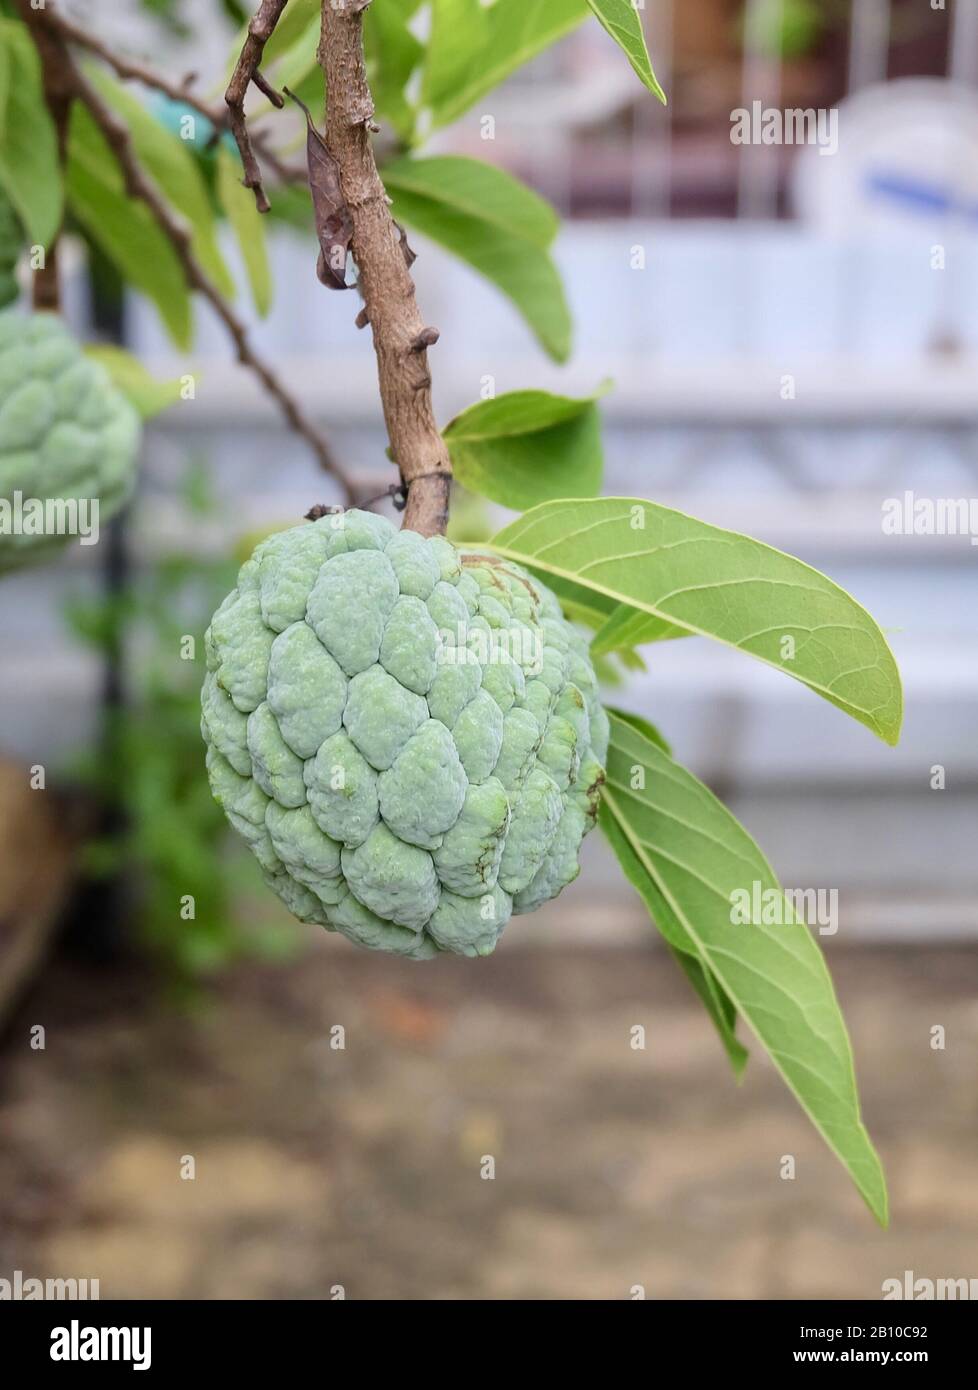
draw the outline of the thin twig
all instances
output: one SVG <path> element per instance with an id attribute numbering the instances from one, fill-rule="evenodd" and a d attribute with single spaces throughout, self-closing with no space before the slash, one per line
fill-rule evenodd
<path id="1" fill-rule="evenodd" d="M 136 82 L 167 97 L 176 104 L 189 108 L 204 118 L 218 134 L 230 124 L 230 110 L 226 107 L 219 107 L 194 92 L 186 79 L 182 82 L 175 82 L 145 63 L 119 54 L 95 35 L 48 7 L 49 21 L 64 39 L 85 49 L 105 63 L 123 80 Z M 281 182 L 305 182 L 306 171 L 299 165 L 291 165 L 280 157 L 268 144 L 268 131 L 251 129 L 249 133 L 253 147 Z"/>
<path id="2" fill-rule="evenodd" d="M 261 76 L 259 69 L 265 47 L 285 7 L 287 0 L 261 0 L 261 4 L 249 23 L 247 36 L 225 94 L 231 130 L 240 152 L 244 174 L 243 184 L 253 190 L 258 211 L 263 213 L 268 211 L 270 205 L 264 190 L 261 172 L 245 117 L 244 103 L 248 89 L 253 81 L 276 106 L 282 106 L 282 98 Z"/>
<path id="3" fill-rule="evenodd" d="M 402 481 L 390 485 L 375 495 L 357 502 L 356 507 L 361 510 L 369 510 L 376 504 L 382 501 L 391 500 L 396 511 L 405 510 L 407 499 L 405 487 Z M 325 504 L 314 504 L 304 515 L 304 519 L 312 521 L 318 520 L 325 516 L 343 512 L 346 508 Z"/>
<path id="4" fill-rule="evenodd" d="M 383 410 L 392 452 L 408 494 L 403 526 L 426 535 L 445 533 L 452 468 L 447 448 L 437 428 L 433 412 L 427 349 L 437 338 L 421 317 L 400 230 L 393 221 L 369 136 L 374 108 L 366 76 L 362 33 L 364 0 L 322 0 L 322 23 L 319 58 L 326 79 L 327 111 L 325 142 L 339 169 L 342 192 L 354 226 L 350 247 L 358 269 L 358 284 L 365 302 L 357 323 L 366 317 L 372 330 Z"/>
<path id="5" fill-rule="evenodd" d="M 327 442 L 307 418 L 300 405 L 287 390 L 273 370 L 257 355 L 251 345 L 244 325 L 213 284 L 193 254 L 189 232 L 173 213 L 144 174 L 133 153 L 128 129 L 102 101 L 82 73 L 77 74 L 77 92 L 112 150 L 122 171 L 128 193 L 145 204 L 173 247 L 189 284 L 210 303 L 224 324 L 235 346 L 239 362 L 251 369 L 278 403 L 293 429 L 309 442 L 323 468 L 337 478 L 349 497 L 353 496 L 352 486 Z"/>
<path id="6" fill-rule="evenodd" d="M 47 6 L 48 22 L 66 40 L 86 49 L 114 70 L 121 79 L 136 81 L 165 95 L 172 100 L 190 107 L 210 121 L 220 125 L 225 115 L 203 99 L 196 96 L 186 83 L 172 81 L 147 65 L 119 54 L 87 29 L 76 24 Z"/>
<path id="7" fill-rule="evenodd" d="M 110 109 L 75 62 L 63 38 L 50 23 L 51 4 L 35 11 L 27 0 L 22 0 L 31 29 L 50 43 L 64 89 L 86 107 L 117 160 L 128 195 L 143 203 L 174 249 L 188 284 L 211 304 L 234 343 L 239 362 L 253 371 L 278 404 L 292 428 L 309 443 L 323 469 L 335 477 L 349 502 L 355 497 L 352 483 L 325 440 L 274 371 L 255 353 L 244 325 L 204 271 L 193 252 L 190 231 L 172 211 L 143 170 L 135 154 L 127 125 Z"/>

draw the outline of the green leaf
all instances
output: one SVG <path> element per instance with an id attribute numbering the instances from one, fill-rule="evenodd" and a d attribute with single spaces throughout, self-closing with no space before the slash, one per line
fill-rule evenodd
<path id="1" fill-rule="evenodd" d="M 797 58 L 811 50 L 819 40 L 826 26 L 826 17 L 816 0 L 766 0 L 760 6 L 752 7 L 741 25 L 743 42 L 762 50 L 765 55 L 779 60 Z"/>
<path id="2" fill-rule="evenodd" d="M 264 48 L 262 66 L 264 70 L 297 42 L 310 28 L 314 21 L 318 25 L 322 0 L 289 0 Z M 227 72 L 229 77 L 236 64 L 243 45 L 248 36 L 248 24 L 244 24 L 239 29 L 234 38 L 230 49 Z"/>
<path id="3" fill-rule="evenodd" d="M 617 660 L 627 670 L 636 670 L 644 672 L 648 670 L 647 664 L 640 654 L 633 649 L 623 648 L 613 653 L 599 655 L 593 659 L 594 663 Z"/>
<path id="4" fill-rule="evenodd" d="M 323 113 L 325 109 L 325 78 L 317 62 L 311 65 L 305 76 L 292 82 L 286 80 L 283 85 L 288 86 L 292 97 L 298 99 L 314 113 Z M 289 150 L 298 148 L 298 142 L 293 134 L 291 144 L 287 143 L 282 150 L 287 154 Z M 264 114 L 271 120 L 277 114 L 275 108 L 270 105 Z M 303 152 L 305 148 L 305 142 L 301 141 Z"/>
<path id="5" fill-rule="evenodd" d="M 136 156 L 172 208 L 187 221 L 191 234 L 191 248 L 196 258 L 223 297 L 234 298 L 235 285 L 219 249 L 217 238 L 217 223 L 209 193 L 197 161 L 187 143 L 160 123 L 132 94 L 102 69 L 92 66 L 86 69 L 89 77 L 107 103 L 125 120 Z"/>
<path id="6" fill-rule="evenodd" d="M 152 376 L 137 358 L 130 353 L 116 346 L 99 344 L 85 347 L 85 354 L 103 365 L 116 386 L 129 400 L 144 420 L 153 418 L 180 399 L 181 385 L 179 380 L 160 381 Z"/>
<path id="7" fill-rule="evenodd" d="M 643 716 L 634 712 L 623 710 L 609 705 L 605 707 L 609 714 L 638 731 L 641 735 L 653 743 L 669 756 L 673 755 L 671 746 L 659 729 L 653 723 Z"/>
<path id="8" fill-rule="evenodd" d="M 417 111 L 406 95 L 407 83 L 425 55 L 425 48 L 406 26 L 419 7 L 421 0 L 374 0 L 364 14 L 364 43 L 368 82 L 375 104 L 375 114 L 379 119 L 388 121 L 406 144 L 413 144 Z"/>
<path id="9" fill-rule="evenodd" d="M 22 32 L 22 28 L 11 21 L 0 19 L 0 137 L 6 140 L 5 117 L 11 77 L 11 52 L 12 46 L 9 40 L 11 35 L 16 35 Z"/>
<path id="10" fill-rule="evenodd" d="M 614 602 L 602 594 L 597 593 L 556 574 L 549 574 L 546 582 L 553 592 L 557 596 L 566 615 L 569 619 L 595 630 L 600 629 L 608 619 L 616 606 Z M 485 547 L 493 545 L 494 541 L 486 541 Z"/>
<path id="11" fill-rule="evenodd" d="M 848 1171 L 870 1209 L 883 1226 L 888 1219 L 884 1173 L 861 1119 L 849 1039 L 824 959 L 808 928 L 794 917 L 783 898 L 785 925 L 735 924 L 732 907 L 740 891 L 782 893 L 772 870 L 751 837 L 704 785 L 630 725 L 611 714 L 612 739 L 600 819 L 614 846 L 628 845 L 621 863 L 669 944 L 700 961 L 757 1036 L 810 1119 Z M 644 788 L 633 789 L 638 767 L 644 769 Z"/>
<path id="12" fill-rule="evenodd" d="M 902 691 L 896 662 L 876 622 L 849 594 L 810 566 L 762 543 L 651 502 L 631 497 L 546 502 L 505 527 L 491 542 L 492 549 L 538 572 L 549 584 L 551 575 L 585 603 L 600 595 L 605 602 L 622 603 L 694 634 L 712 637 L 786 672 L 894 745 L 898 740 L 902 715 Z"/>
<path id="13" fill-rule="evenodd" d="M 662 640 L 668 640 L 690 635 L 688 630 L 638 610 L 627 604 L 621 604 L 614 610 L 592 640 L 591 651 L 594 656 L 618 650 L 624 647 L 631 648 Z"/>
<path id="14" fill-rule="evenodd" d="M 549 355 L 557 361 L 565 361 L 570 352 L 571 320 L 559 274 L 547 251 L 523 236 L 528 204 L 523 202 L 509 231 L 500 219 L 513 210 L 512 198 L 501 211 L 493 206 L 494 190 L 515 185 L 528 199 L 536 197 L 500 170 L 492 170 L 483 177 L 487 192 L 481 213 L 475 214 L 460 210 L 451 200 L 460 196 L 455 188 L 445 185 L 438 197 L 419 194 L 390 175 L 390 166 L 383 171 L 396 219 L 432 238 L 490 280 L 512 301 Z M 476 161 L 459 160 L 487 172 L 491 168 Z M 470 178 L 463 193 L 471 198 L 472 182 Z"/>
<path id="15" fill-rule="evenodd" d="M 280 52 L 269 76 L 279 90 L 285 85 L 295 92 L 319 70 L 318 55 L 318 44 L 320 36 L 320 18 L 317 12 L 311 22 L 306 26 L 287 50 Z M 268 110 L 275 110 L 269 102 Z"/>
<path id="16" fill-rule="evenodd" d="M 314 226 L 314 217 L 308 183 L 284 184 L 276 185 L 271 198 L 271 206 L 268 213 L 261 215 L 271 224 L 280 223 L 295 231 L 308 235 Z"/>
<path id="17" fill-rule="evenodd" d="M 318 61 L 318 48 L 321 26 L 321 0 L 289 0 L 263 51 L 262 71 L 268 81 L 280 91 L 285 86 L 314 112 L 322 113 L 326 85 Z M 278 109 L 263 95 L 253 88 L 248 107 L 249 125 L 266 132 L 279 113 Z M 232 46 L 227 72 L 229 78 L 235 66 L 248 32 L 248 25 L 242 27 Z M 273 208 L 285 190 L 280 187 L 272 201 Z"/>
<path id="18" fill-rule="evenodd" d="M 669 946 L 670 953 L 683 971 L 707 1012 L 714 1025 L 726 1052 L 736 1079 L 741 1080 L 750 1054 L 735 1035 L 736 1010 L 714 975 L 697 957 Z M 613 845 L 621 861 L 621 852 Z"/>
<path id="19" fill-rule="evenodd" d="M 710 970 L 698 957 L 667 943 L 669 950 L 701 1000 L 717 1030 L 736 1077 L 740 1079 L 748 1059 L 747 1051 L 735 1036 L 736 1009 Z M 628 725 L 671 757 L 672 748 L 659 729 L 642 715 L 606 705 L 608 714 Z M 636 882 L 641 875 L 641 865 L 635 859 L 633 849 L 613 820 L 603 828 L 631 882 Z"/>
<path id="20" fill-rule="evenodd" d="M 643 83 L 665 105 L 666 96 L 654 73 L 646 44 L 640 16 L 631 0 L 586 0 L 602 26 L 624 51 L 633 69 Z"/>
<path id="21" fill-rule="evenodd" d="M 592 662 L 594 673 L 600 687 L 605 690 L 618 690 L 627 682 L 627 670 L 632 669 L 628 660 L 624 655 L 610 654 L 595 658 Z M 637 669 L 644 669 L 640 665 Z M 636 658 L 639 663 L 641 658 Z"/>
<path id="22" fill-rule="evenodd" d="M 217 188 L 219 200 L 236 235 L 256 308 L 262 316 L 268 314 L 272 292 L 272 279 L 265 238 L 265 229 L 256 206 L 253 192 L 242 184 L 240 163 L 237 155 L 222 146 L 217 153 Z"/>
<path id="23" fill-rule="evenodd" d="M 142 203 L 127 196 L 115 158 L 85 108 L 75 102 L 71 116 L 66 177 L 69 206 L 76 219 L 133 288 L 141 291 L 154 302 L 166 327 L 177 347 L 187 351 L 192 339 L 192 315 L 191 298 L 181 266 L 171 244 Z"/>
<path id="24" fill-rule="evenodd" d="M 507 234 L 522 238 L 542 250 L 548 250 L 559 231 L 559 218 L 549 203 L 515 177 L 498 167 L 470 157 L 445 155 L 423 158 L 401 158 L 383 166 L 383 181 L 389 192 L 405 191 L 440 202 L 456 212 L 488 222 Z"/>
<path id="25" fill-rule="evenodd" d="M 473 405 L 454 418 L 442 432 L 449 449 L 455 474 L 466 488 L 514 509 L 524 509 L 555 497 L 590 497 L 600 492 L 603 468 L 599 412 L 594 398 L 574 399 L 537 390 L 511 392 Z"/>
<path id="26" fill-rule="evenodd" d="M 58 232 L 63 217 L 63 185 L 54 126 L 44 100 L 39 59 L 33 43 L 23 25 L 13 20 L 0 20 L 0 184 L 17 213 L 32 243 L 48 248 Z"/>
<path id="27" fill-rule="evenodd" d="M 428 44 L 422 84 L 422 103 L 430 109 L 433 126 L 442 126 L 454 120 L 518 68 L 579 25 L 587 14 L 579 0 L 500 0 L 488 7 L 479 0 L 433 0 L 431 37 Z"/>

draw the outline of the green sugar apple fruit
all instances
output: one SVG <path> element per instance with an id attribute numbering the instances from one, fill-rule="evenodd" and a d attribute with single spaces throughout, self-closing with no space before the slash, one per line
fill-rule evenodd
<path id="1" fill-rule="evenodd" d="M 202 693 L 202 727 L 212 792 L 259 861 L 266 881 L 298 918 L 338 931 L 361 945 L 423 960 L 443 949 L 469 956 L 490 954 L 511 915 L 532 911 L 577 877 L 579 845 L 595 821 L 609 730 L 584 638 L 564 620 L 555 595 L 513 563 L 394 527 L 379 515 L 352 510 L 274 534 L 257 546 L 205 635 L 208 671 Z"/>
<path id="2" fill-rule="evenodd" d="M 0 314 L 0 572 L 43 556 L 78 533 L 94 535 L 95 500 L 99 527 L 122 506 L 132 491 L 142 426 L 134 408 L 112 383 L 103 365 L 89 358 L 58 316 L 47 313 L 24 315 L 9 309 Z"/>

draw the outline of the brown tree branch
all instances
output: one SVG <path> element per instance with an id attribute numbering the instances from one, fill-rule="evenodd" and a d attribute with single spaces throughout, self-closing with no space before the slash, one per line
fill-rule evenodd
<path id="1" fill-rule="evenodd" d="M 84 48 L 105 63 L 123 80 L 137 82 L 168 97 L 174 103 L 186 106 L 206 119 L 218 133 L 229 125 L 231 113 L 227 107 L 221 108 L 194 93 L 187 80 L 175 82 L 148 65 L 117 53 L 95 35 L 49 8 L 50 21 L 65 40 Z M 252 128 L 248 133 L 252 145 L 280 182 L 305 181 L 306 175 L 301 166 L 288 164 L 269 146 L 266 131 L 257 131 Z"/>
<path id="2" fill-rule="evenodd" d="M 444 534 L 447 522 L 451 467 L 448 451 L 436 425 L 431 400 L 431 380 L 427 359 L 427 344 L 433 340 L 417 306 L 414 285 L 375 161 L 369 133 L 374 108 L 366 77 L 362 33 L 362 12 L 369 0 L 323 0 L 319 60 L 326 80 L 327 106 L 325 141 L 339 168 L 342 191 L 354 225 L 350 247 L 357 266 L 365 311 L 372 331 L 384 415 L 392 452 L 408 494 L 403 525 L 424 535 Z"/>
<path id="3" fill-rule="evenodd" d="M 350 499 L 354 496 L 352 485 L 327 442 L 308 419 L 298 402 L 287 390 L 273 370 L 254 352 L 244 325 L 213 284 L 193 254 L 189 231 L 175 216 L 144 173 L 134 156 L 127 128 L 104 103 L 83 75 L 78 73 L 78 98 L 85 104 L 113 152 L 122 171 L 127 192 L 144 203 L 172 245 L 189 284 L 210 303 L 224 324 L 235 346 L 238 360 L 256 374 L 270 395 L 277 401 L 290 424 L 312 447 L 322 467 L 336 478 Z"/>
<path id="4" fill-rule="evenodd" d="M 324 436 L 318 431 L 275 372 L 254 351 L 245 326 L 204 271 L 193 252 L 190 231 L 172 211 L 143 170 L 135 154 L 127 125 L 109 108 L 75 62 L 59 29 L 50 2 L 35 10 L 29 0 L 17 0 L 37 44 L 47 46 L 50 62 L 57 70 L 62 90 L 69 102 L 76 99 L 85 105 L 117 160 L 128 195 L 143 202 L 175 251 L 188 285 L 210 303 L 227 330 L 235 346 L 238 361 L 253 372 L 280 407 L 292 428 L 310 444 L 322 468 L 336 478 L 349 505 L 355 497 L 352 481 L 341 466 Z"/>
<path id="5" fill-rule="evenodd" d="M 287 0 L 262 0 L 248 27 L 248 34 L 225 94 L 231 129 L 240 152 L 244 174 L 243 184 L 254 191 L 258 212 L 268 212 L 270 206 L 263 187 L 261 171 L 254 150 L 244 111 L 245 96 L 252 82 L 280 109 L 284 103 L 282 97 L 262 76 L 259 70 L 265 47 L 285 7 Z"/>

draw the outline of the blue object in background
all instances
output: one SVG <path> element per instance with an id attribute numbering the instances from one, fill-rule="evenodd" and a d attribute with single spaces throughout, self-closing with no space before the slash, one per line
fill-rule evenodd
<path id="1" fill-rule="evenodd" d="M 867 179 L 867 187 L 870 193 L 879 195 L 892 202 L 896 202 L 911 211 L 929 214 L 937 212 L 943 214 L 954 213 L 972 221 L 978 221 L 978 205 L 967 203 L 956 197 L 953 192 L 903 175 L 890 173 L 871 173 Z"/>
<path id="2" fill-rule="evenodd" d="M 180 102 L 161 93 L 154 93 L 149 108 L 157 120 L 169 131 L 186 143 L 192 145 L 196 152 L 205 156 L 213 153 L 214 123 L 188 103 Z M 232 150 L 236 147 L 230 132 L 226 131 L 220 137 Z"/>

